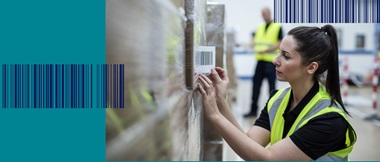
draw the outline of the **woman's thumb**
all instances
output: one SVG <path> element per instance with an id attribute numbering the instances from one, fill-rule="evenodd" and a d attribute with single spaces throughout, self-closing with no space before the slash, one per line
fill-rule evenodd
<path id="1" fill-rule="evenodd" d="M 214 68 L 212 70 L 211 68 L 211 73 L 213 78 L 217 81 L 221 81 L 221 78 L 220 77 Z"/>

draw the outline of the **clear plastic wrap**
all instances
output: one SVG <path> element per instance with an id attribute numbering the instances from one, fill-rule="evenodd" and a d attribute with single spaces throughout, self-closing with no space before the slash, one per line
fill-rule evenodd
<path id="1" fill-rule="evenodd" d="M 187 50 L 192 51 L 198 45 L 205 45 L 205 32 L 204 28 L 206 5 L 206 0 L 106 0 L 106 30 L 107 64 L 125 64 L 125 97 L 126 109 L 106 109 L 106 160 L 200 160 L 202 147 L 201 143 L 202 135 L 201 131 L 202 125 L 202 102 L 200 94 L 191 90 L 187 85 Z M 192 24 L 192 33 L 186 33 L 187 28 L 186 24 Z M 190 47 L 184 44 L 190 37 L 192 42 Z M 187 11 L 181 10 L 179 7 Z"/>
<path id="2" fill-rule="evenodd" d="M 225 5 L 216 3 L 207 3 L 207 21 L 205 27 L 207 38 L 207 46 L 215 46 L 216 62 L 216 67 L 220 67 L 225 68 L 225 62 L 224 64 L 225 56 Z M 223 160 L 223 140 L 221 136 L 217 131 L 209 120 L 204 116 L 203 129 L 203 160 Z"/>
<path id="3" fill-rule="evenodd" d="M 125 99 L 126 107 L 122 109 L 107 108 L 106 113 L 106 156 L 107 160 L 172 160 L 172 137 L 170 111 L 171 105 L 168 104 L 170 73 L 170 67 L 176 64 L 177 57 L 183 53 L 184 31 L 184 21 L 178 11 L 169 0 L 106 0 L 106 64 L 125 64 Z M 178 87 L 185 87 L 184 78 L 179 78 L 176 83 Z"/>
<path id="4" fill-rule="evenodd" d="M 188 51 L 194 51 L 195 46 L 206 44 L 204 24 L 205 22 L 206 0 L 106 0 L 106 30 L 107 64 L 125 64 L 125 98 L 126 107 L 122 109 L 107 108 L 106 113 L 106 160 L 200 160 L 202 147 L 202 133 L 201 129 L 203 124 L 201 95 L 188 87 L 187 82 L 188 66 L 192 65 L 192 60 L 187 60 Z M 191 40 L 190 46 L 185 46 L 187 40 Z M 194 75 L 192 71 L 190 75 L 192 79 Z M 193 31 L 188 33 L 184 29 Z M 190 80 L 192 85 L 195 80 Z"/>

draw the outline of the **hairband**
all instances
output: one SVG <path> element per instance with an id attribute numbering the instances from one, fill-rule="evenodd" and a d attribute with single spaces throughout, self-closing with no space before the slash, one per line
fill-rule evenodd
<path id="1" fill-rule="evenodd" d="M 327 35 L 327 32 L 326 28 L 322 27 L 320 27 L 320 30 L 323 32 L 325 32 L 323 33 Z"/>

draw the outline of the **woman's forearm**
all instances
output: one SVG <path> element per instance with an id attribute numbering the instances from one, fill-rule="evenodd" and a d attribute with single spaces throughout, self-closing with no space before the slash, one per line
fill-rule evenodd
<path id="1" fill-rule="evenodd" d="M 240 127 L 238 127 L 234 126 L 224 115 L 215 115 L 210 119 L 215 127 L 229 145 L 239 156 L 246 160 L 261 160 L 270 159 L 269 157 L 270 155 L 267 149 L 266 149 L 256 142 L 248 137 L 244 132 L 236 130 Z"/>
<path id="2" fill-rule="evenodd" d="M 244 130 L 237 121 L 236 119 L 232 113 L 232 112 L 229 105 L 228 104 L 228 103 L 224 97 L 217 97 L 217 104 L 222 115 L 229 121 L 237 128 L 244 133 L 246 132 Z"/>

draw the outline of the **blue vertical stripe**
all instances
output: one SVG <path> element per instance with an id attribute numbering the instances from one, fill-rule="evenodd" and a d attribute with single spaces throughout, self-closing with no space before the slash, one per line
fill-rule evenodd
<path id="1" fill-rule="evenodd" d="M 86 105 L 86 90 L 87 90 L 85 86 L 85 81 L 87 84 L 86 80 L 87 82 L 86 73 L 86 66 L 84 65 L 82 65 L 82 101 L 81 99 L 82 103 L 82 107 L 80 108 L 87 108 Z"/>
<path id="2" fill-rule="evenodd" d="M 112 72 L 112 76 L 110 77 L 113 83 L 113 84 L 112 88 L 110 88 L 112 92 L 111 94 L 113 95 L 109 97 L 112 99 L 111 105 L 117 104 L 116 103 L 116 96 L 115 98 L 116 94 L 116 87 L 115 89 L 116 82 L 117 80 L 115 79 L 116 75 L 115 76 L 116 70 L 115 65 L 110 65 L 111 67 L 110 72 Z"/>
<path id="3" fill-rule="evenodd" d="M 120 79 L 120 84 L 121 82 L 120 87 L 121 91 L 120 94 L 120 98 L 121 106 L 119 107 L 124 108 L 124 66 L 123 64 L 119 65 L 121 66 Z"/>
<path id="4" fill-rule="evenodd" d="M 15 88 L 13 103 L 14 101 L 14 107 L 17 108 L 18 108 L 17 101 L 18 95 L 17 97 L 18 93 L 18 83 L 17 85 L 18 77 L 18 71 L 17 71 L 18 69 L 16 64 L 14 67 L 14 82 Z"/>
<path id="5" fill-rule="evenodd" d="M 42 63 L 41 66 L 41 102 L 42 108 L 45 108 L 45 97 L 46 99 L 45 92 L 45 84 L 46 86 L 45 81 L 45 76 L 44 78 L 45 72 L 45 67 Z"/>
<path id="6" fill-rule="evenodd" d="M 38 81 L 39 87 L 39 93 L 38 91 L 39 95 L 38 94 L 39 98 L 39 107 L 42 108 L 43 108 L 43 100 L 42 102 L 43 98 L 43 93 L 42 88 L 43 90 L 43 86 L 42 82 L 43 78 L 42 72 L 43 74 L 42 69 L 43 71 L 42 64 L 39 64 L 39 73 L 38 78 L 39 76 L 39 83 Z"/>
<path id="7" fill-rule="evenodd" d="M 39 86 L 40 81 L 40 66 L 38 65 L 36 65 L 36 96 L 34 96 L 36 101 L 36 108 L 39 107 L 40 107 L 40 99 L 39 101 L 40 97 L 40 92 L 39 94 L 40 90 L 40 84 Z"/>
<path id="8" fill-rule="evenodd" d="M 75 107 L 76 109 L 77 105 L 77 92 L 78 88 L 77 75 L 77 66 L 78 65 L 74 64 L 73 69 L 74 82 L 72 83 L 74 83 L 73 94 L 74 98 L 73 96 L 73 108 Z"/>
<path id="9" fill-rule="evenodd" d="M 49 85 L 48 83 L 48 96 L 49 100 L 48 98 L 49 102 L 48 107 L 50 108 L 54 108 L 52 104 L 52 99 L 53 101 L 52 97 L 53 93 L 52 95 L 52 77 L 53 79 L 52 72 L 51 72 L 53 68 L 49 63 L 48 68 L 48 77 L 47 77 Z"/>
<path id="10" fill-rule="evenodd" d="M 285 22 L 289 22 L 288 19 L 288 7 L 289 9 L 288 4 L 288 0 L 285 0 L 285 6 L 286 4 L 285 13 Z"/>
<path id="11" fill-rule="evenodd" d="M 82 87 L 80 88 L 82 88 L 81 95 L 82 99 L 81 100 L 81 108 L 85 108 L 85 104 L 84 106 L 85 101 L 84 98 L 85 100 L 84 92 L 85 94 L 84 84 L 85 80 L 84 75 L 84 71 L 85 69 L 83 64 L 82 63 L 81 67 L 82 65 L 81 74 Z"/>
<path id="12" fill-rule="evenodd" d="M 94 73 L 96 80 L 95 78 L 96 86 L 96 87 L 100 87 L 99 83 L 100 81 L 99 76 L 98 76 L 100 71 L 99 69 L 99 65 L 96 65 L 96 72 Z M 96 103 L 95 107 L 99 107 L 98 104 L 99 106 L 100 99 L 100 95 L 99 97 L 100 93 L 99 92 L 100 88 L 95 88 L 96 100 L 95 98 Z"/>
<path id="13" fill-rule="evenodd" d="M 113 91 L 113 95 L 111 96 L 113 100 L 112 106 L 113 104 L 114 106 L 114 107 L 118 108 L 117 103 L 117 88 L 116 90 L 117 82 L 117 66 L 115 65 L 111 65 L 109 66 L 113 66 L 113 70 L 110 71 L 113 72 L 113 77 L 110 78 L 113 80 L 114 84 L 112 89 Z"/>
<path id="14" fill-rule="evenodd" d="M 40 107 L 39 102 L 39 65 L 36 65 L 35 70 L 36 74 L 35 75 L 36 80 L 35 78 L 35 98 L 36 106 L 34 107 L 38 108 L 36 107 Z"/>
<path id="15" fill-rule="evenodd" d="M 18 65 L 15 65 L 15 97 L 14 101 L 15 105 L 15 108 L 19 108 L 19 101 L 18 103 L 19 95 L 19 79 L 20 81 L 19 74 L 19 69 Z"/>
<path id="16" fill-rule="evenodd" d="M 327 15 L 325 9 L 326 7 L 324 3 L 322 2 L 325 0 L 321 0 L 321 7 L 322 5 L 321 9 L 321 13 L 322 17 L 321 18 L 321 22 L 326 22 L 326 20 L 325 16 Z"/>
<path id="17" fill-rule="evenodd" d="M 107 94 L 108 95 L 109 95 L 107 89 L 108 88 L 107 85 L 109 85 L 110 82 L 108 80 L 109 77 L 107 69 L 108 65 L 103 65 L 103 67 L 105 72 L 105 76 L 106 80 L 105 78 L 106 81 L 103 83 L 105 83 L 103 87 L 104 87 L 105 96 L 106 100 L 103 100 L 103 108 L 107 108 L 107 103 L 109 102 Z"/>
<path id="18" fill-rule="evenodd" d="M 91 79 L 90 84 L 90 107 L 92 108 L 93 107 L 92 102 L 93 98 L 91 97 L 93 97 L 92 92 L 93 87 L 92 89 L 93 85 L 93 66 L 90 66 L 90 81 Z"/>
<path id="19" fill-rule="evenodd" d="M 5 87 L 6 83 L 6 74 L 5 76 L 6 72 L 5 73 L 6 68 L 4 64 L 2 66 L 2 79 L 3 77 L 2 86 L 2 107 L 5 108 L 6 106 L 6 96 L 5 91 L 6 93 L 6 85 Z"/>
<path id="20" fill-rule="evenodd" d="M 98 76 L 97 80 L 98 82 L 98 86 L 96 86 L 100 88 L 96 90 L 98 91 L 97 95 L 98 93 L 97 99 L 98 103 L 97 107 L 102 107 L 102 102 L 101 102 L 103 97 L 102 94 L 102 80 L 103 82 L 102 77 L 103 73 L 101 65 L 98 65 L 98 73 L 97 77 Z"/>
<path id="21" fill-rule="evenodd" d="M 46 106 L 47 108 L 51 108 L 50 102 L 51 102 L 50 96 L 51 98 L 50 89 L 50 78 L 51 80 L 50 72 L 50 68 L 51 68 L 49 64 L 47 65 L 45 65 L 45 69 L 46 77 L 45 76 L 46 84 Z"/>
<path id="22" fill-rule="evenodd" d="M 308 14 L 308 18 L 307 22 L 310 23 L 311 17 L 311 4 L 310 0 L 306 1 L 308 2 L 308 7 L 307 11 L 308 9 L 308 13 L 307 16 Z"/>
<path id="23" fill-rule="evenodd" d="M 97 103 L 96 107 L 102 107 L 101 104 L 101 98 L 104 97 L 100 94 L 102 94 L 102 87 L 100 86 L 102 86 L 101 82 L 102 84 L 102 80 L 101 78 L 102 74 L 101 65 L 97 65 L 97 83 L 98 85 L 96 86 L 100 88 L 95 89 L 98 91 L 97 96 Z"/>
<path id="24" fill-rule="evenodd" d="M 104 89 L 104 85 L 105 79 L 103 79 L 107 77 L 104 77 L 105 72 L 104 71 L 103 65 L 100 65 L 101 74 L 100 79 L 99 77 L 101 83 L 100 86 L 101 87 L 100 96 L 99 101 L 100 99 L 100 104 L 99 106 L 103 108 L 104 108 L 103 103 L 104 100 L 106 100 L 106 96 L 104 95 L 105 93 Z"/>
<path id="25" fill-rule="evenodd" d="M 356 22 L 354 21 L 355 19 L 354 18 L 355 14 L 354 9 L 354 4 L 355 0 L 351 0 L 350 3 L 351 1 L 351 10 L 350 14 L 351 18 L 351 23 L 352 23 Z"/>
<path id="26" fill-rule="evenodd" d="M 59 67 L 60 67 L 57 63 L 55 66 L 55 88 L 53 89 L 57 90 L 55 92 L 55 106 L 56 108 L 60 108 L 59 104 L 60 100 L 59 101 L 60 94 L 60 92 L 59 94 L 60 90 L 59 87 L 63 87 L 60 84 L 61 79 L 59 79 L 60 74 Z"/>
<path id="27" fill-rule="evenodd" d="M 30 94 L 29 96 L 30 88 L 30 81 L 31 83 L 29 72 L 30 74 L 30 70 L 29 65 L 25 65 L 26 69 L 26 103 L 25 107 L 29 108 L 30 106 Z"/>

